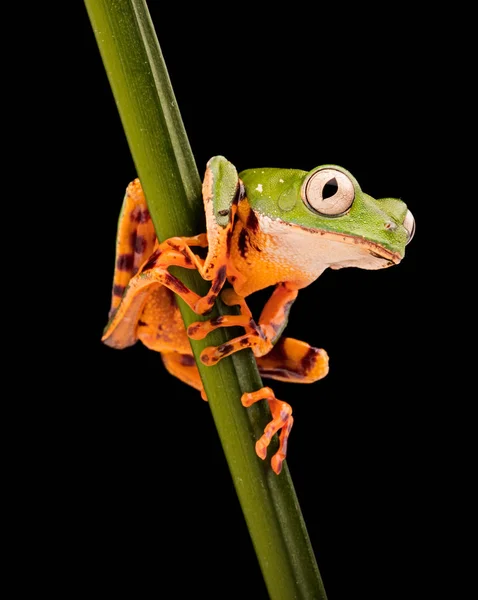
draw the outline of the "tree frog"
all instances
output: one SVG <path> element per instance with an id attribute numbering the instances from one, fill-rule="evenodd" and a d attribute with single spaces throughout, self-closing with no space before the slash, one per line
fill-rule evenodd
<path id="1" fill-rule="evenodd" d="M 355 178 L 341 166 L 326 164 L 309 171 L 278 168 L 248 169 L 238 174 L 233 164 L 220 155 L 208 161 L 202 188 L 207 231 L 192 237 L 175 237 L 161 242 L 157 240 L 140 182 L 137 178 L 127 188 L 119 220 L 111 311 L 102 339 L 110 347 L 125 348 L 141 340 L 148 348 L 160 352 L 166 369 L 173 375 L 205 394 L 188 339 L 201 339 L 218 327 L 241 326 L 245 333 L 224 344 L 204 349 L 199 360 L 211 367 L 225 357 L 246 348 L 251 348 L 262 377 L 298 383 L 313 383 L 328 373 L 328 356 L 325 350 L 313 347 L 306 342 L 283 336 L 290 309 L 300 290 L 315 281 L 326 268 L 359 267 L 365 269 L 387 268 L 400 262 L 415 231 L 414 218 L 403 201 L 394 198 L 374 199 L 363 192 Z M 244 393 L 241 400 L 245 408 L 261 400 L 268 401 L 273 418 L 256 444 L 256 455 L 265 460 L 271 437 L 280 431 L 278 449 L 271 460 L 271 468 L 280 474 L 293 421 L 291 405 L 276 398 L 270 387 Z M 237 305 L 241 313 L 194 323 L 186 330 L 175 300 L 176 293 L 198 314 L 207 315 L 220 292 L 225 305 Z M 200 297 L 167 271 L 172 265 L 196 270 L 212 284 L 206 296 Z M 274 288 L 257 321 L 253 318 L 245 300 L 250 294 L 267 287 Z M 196 248 L 205 248 L 206 257 L 202 259 Z"/>

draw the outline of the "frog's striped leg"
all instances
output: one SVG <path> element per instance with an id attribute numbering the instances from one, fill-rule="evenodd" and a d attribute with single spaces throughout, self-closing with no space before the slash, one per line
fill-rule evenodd
<path id="1" fill-rule="evenodd" d="M 138 271 L 141 265 L 152 253 L 156 243 L 156 235 L 146 203 L 140 181 L 136 179 L 127 186 L 118 223 L 118 227 L 111 309 L 109 314 L 110 319 L 118 308 L 125 290 L 130 280 Z"/>
<path id="2" fill-rule="evenodd" d="M 154 228 L 139 179 L 135 179 L 127 188 L 119 218 L 118 227 L 112 299 L 110 318 L 116 313 L 131 280 L 137 273 L 142 272 L 157 266 L 161 267 L 174 265 L 178 264 L 187 268 L 202 268 L 202 260 L 190 250 L 190 246 L 207 246 L 207 234 L 202 234 L 190 237 L 172 238 L 159 246 Z M 172 278 L 172 288 L 175 292 L 174 286 L 178 287 L 176 278 Z M 184 247 L 188 250 L 186 254 Z M 160 254 L 162 258 L 158 261 Z"/>
<path id="3" fill-rule="evenodd" d="M 279 449 L 274 455 L 271 460 L 271 467 L 276 474 L 280 474 L 282 467 L 282 463 L 286 456 L 288 439 L 293 423 L 292 411 L 290 405 L 275 398 L 274 393 L 270 387 L 265 387 L 255 392 L 243 394 L 241 399 L 243 406 L 248 407 L 258 401 L 266 399 L 269 404 L 273 419 L 266 427 L 262 436 L 256 443 L 256 453 L 260 458 L 265 459 L 267 454 L 267 449 L 274 434 L 281 428 L 281 433 L 279 439 Z"/>
<path id="4" fill-rule="evenodd" d="M 196 268 L 193 262 L 185 253 L 172 248 L 165 242 L 158 246 L 151 256 L 142 266 L 138 274 L 131 278 L 125 290 L 119 305 L 105 329 L 102 341 L 108 345 L 117 348 L 124 348 L 134 344 L 138 338 L 138 325 L 149 299 L 156 297 L 159 287 L 164 286 L 179 295 L 193 310 L 200 296 L 189 289 L 178 279 L 168 272 L 169 266 L 179 266 L 189 269 Z"/>
<path id="5" fill-rule="evenodd" d="M 256 359 L 261 376 L 277 380 L 295 383 L 312 383 L 326 376 L 329 369 L 328 365 L 329 361 L 327 352 L 325 350 L 313 347 L 307 343 L 293 338 L 281 337 L 275 344 L 271 351 L 265 355 Z"/>
<path id="6" fill-rule="evenodd" d="M 223 298 L 225 303 L 229 305 L 240 305 L 241 315 L 231 315 L 223 316 L 213 320 L 193 323 L 188 327 L 188 335 L 193 339 L 202 339 L 211 331 L 219 327 L 242 326 L 247 330 L 245 334 L 217 347 L 208 347 L 201 352 L 201 360 L 204 364 L 213 365 L 226 356 L 245 348 L 250 347 L 256 357 L 263 356 L 271 350 L 275 341 L 279 338 L 287 323 L 289 311 L 298 293 L 297 287 L 290 283 L 285 282 L 277 285 L 272 295 L 266 304 L 259 319 L 259 324 L 255 323 L 251 316 L 244 299 L 234 292 L 228 290 Z"/>

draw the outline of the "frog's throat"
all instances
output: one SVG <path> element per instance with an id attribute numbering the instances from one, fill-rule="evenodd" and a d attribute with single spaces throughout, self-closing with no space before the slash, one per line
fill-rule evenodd
<path id="1" fill-rule="evenodd" d="M 305 227 L 306 226 L 296 225 L 302 229 L 309 232 L 321 235 L 324 239 L 328 239 L 352 245 L 358 245 L 365 249 L 374 257 L 388 262 L 389 266 L 399 264 L 403 257 L 400 253 L 391 251 L 377 243 L 366 239 L 366 238 L 341 233 L 337 233 L 324 230 Z"/>

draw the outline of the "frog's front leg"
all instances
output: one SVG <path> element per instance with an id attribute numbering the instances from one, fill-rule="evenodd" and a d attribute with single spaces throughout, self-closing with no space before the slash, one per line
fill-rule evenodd
<path id="1" fill-rule="evenodd" d="M 238 305 L 241 311 L 241 315 L 227 315 L 208 321 L 194 323 L 189 326 L 188 335 L 193 339 L 201 339 L 218 327 L 243 326 L 246 330 L 245 334 L 217 347 L 207 347 L 201 354 L 201 360 L 204 364 L 213 365 L 223 358 L 245 348 L 250 347 L 256 357 L 263 356 L 271 350 L 275 341 L 279 338 L 287 323 L 289 312 L 292 305 L 298 294 L 298 288 L 292 283 L 285 282 L 277 285 L 273 293 L 264 308 L 257 324 L 253 319 L 244 299 L 229 288 L 223 292 L 222 299 L 226 305 Z"/>
<path id="2" fill-rule="evenodd" d="M 230 243 L 241 185 L 235 167 L 222 156 L 217 156 L 208 161 L 202 189 L 207 229 L 207 243 L 208 249 L 206 258 L 202 260 L 192 251 L 190 246 L 199 245 L 206 246 L 201 236 L 197 236 L 197 241 L 193 238 L 171 238 L 162 243 L 142 269 L 142 273 L 151 272 L 148 276 L 158 280 L 181 297 L 198 314 L 205 314 L 211 310 L 228 276 L 240 277 L 232 265 L 229 266 Z M 211 287 L 204 297 L 199 296 L 187 288 L 167 271 L 168 267 L 174 265 L 197 269 L 204 280 L 211 281 Z"/>

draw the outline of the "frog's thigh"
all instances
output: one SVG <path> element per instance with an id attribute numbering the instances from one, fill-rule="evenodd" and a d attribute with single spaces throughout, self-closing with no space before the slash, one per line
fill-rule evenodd
<path id="1" fill-rule="evenodd" d="M 192 355 L 190 345 L 185 330 L 183 321 L 173 293 L 167 288 L 162 286 L 157 288 L 150 294 L 138 319 L 136 334 L 138 339 L 150 349 L 161 353 L 162 360 L 166 368 L 171 374 L 187 384 L 201 391 L 202 397 L 206 399 L 196 364 Z"/>
<path id="2" fill-rule="evenodd" d="M 329 360 L 326 350 L 315 348 L 304 342 L 293 338 L 281 337 L 269 353 L 261 357 L 256 358 L 258 366 L 261 376 L 278 380 L 296 383 L 312 383 L 326 376 L 329 368 L 328 365 Z"/>
<path id="3" fill-rule="evenodd" d="M 127 187 L 118 223 L 114 278 L 113 283 L 112 301 L 110 313 L 110 317 L 114 314 L 120 303 L 124 292 L 130 280 L 138 271 L 143 262 L 148 258 L 153 251 L 156 241 L 156 236 L 139 179 L 135 179 Z"/>
<path id="4" fill-rule="evenodd" d="M 191 354 L 191 348 L 185 330 L 184 324 L 173 292 L 164 286 L 159 286 L 150 292 L 141 312 L 138 316 L 136 331 L 137 338 L 151 350 L 159 352 L 170 352 L 174 351 L 183 354 Z"/>
<path id="5" fill-rule="evenodd" d="M 185 383 L 200 391 L 204 400 L 207 400 L 203 388 L 203 387 L 194 358 L 191 354 L 184 354 L 176 352 L 162 352 L 161 356 L 164 364 L 169 373 L 176 377 Z"/>

